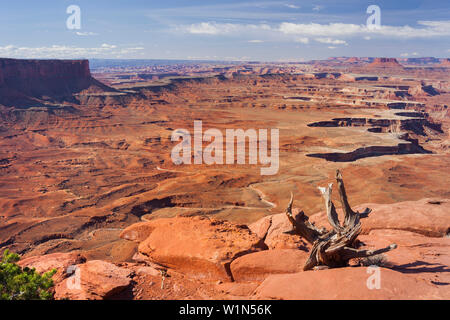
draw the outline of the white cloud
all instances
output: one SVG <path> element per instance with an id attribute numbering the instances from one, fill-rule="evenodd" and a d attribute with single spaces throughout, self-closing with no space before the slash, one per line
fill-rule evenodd
<path id="1" fill-rule="evenodd" d="M 329 49 L 336 49 L 338 47 L 332 46 L 328 46 Z"/>
<path id="2" fill-rule="evenodd" d="M 120 56 L 124 54 L 137 53 L 145 48 L 137 47 L 132 48 L 128 47 L 120 48 L 118 46 L 105 43 L 98 47 L 93 47 L 87 48 L 71 46 L 56 45 L 45 47 L 30 47 L 10 45 L 0 47 L 0 56 L 12 58 L 53 58 L 57 59 L 99 57 L 113 55 Z"/>
<path id="3" fill-rule="evenodd" d="M 285 4 L 286 7 L 293 9 L 300 9 L 300 6 L 299 6 L 292 4 Z"/>
<path id="4" fill-rule="evenodd" d="M 336 23 L 325 25 L 315 23 L 303 24 L 292 23 L 286 22 L 282 22 L 279 27 L 278 30 L 282 33 L 290 35 L 301 35 L 324 36 L 328 35 L 331 36 L 335 36 L 350 35 L 360 31 L 360 26 L 350 24 Z"/>
<path id="5" fill-rule="evenodd" d="M 403 26 L 391 26 L 383 25 L 379 28 L 373 29 L 367 28 L 367 25 L 361 25 L 341 23 L 320 24 L 314 23 L 304 24 L 300 24 L 285 22 L 281 23 L 278 29 L 282 33 L 290 35 L 333 36 L 346 36 L 369 35 L 376 35 L 392 37 L 412 38 L 442 36 L 450 36 L 450 20 L 448 21 L 418 21 L 418 24 L 423 27 L 417 28 L 411 27 L 407 25 Z"/>
<path id="6" fill-rule="evenodd" d="M 361 37 L 367 41 L 375 37 L 398 38 L 405 38 L 407 39 L 418 38 L 441 37 L 450 36 L 450 20 L 445 21 L 418 21 L 417 26 L 413 27 L 407 25 L 401 26 L 395 26 L 383 25 L 378 28 L 368 28 L 365 24 L 333 23 L 326 24 L 312 23 L 301 23 L 283 22 L 277 25 L 259 24 L 223 23 L 209 22 L 203 22 L 194 24 L 177 26 L 173 31 L 178 32 L 200 35 L 213 35 L 242 36 L 253 37 L 262 41 L 269 39 L 279 39 L 287 41 L 294 41 L 305 43 L 310 40 L 297 40 L 311 37 L 315 38 L 319 42 L 333 44 L 347 44 L 346 40 L 331 40 L 335 38 Z"/>
<path id="7" fill-rule="evenodd" d="M 267 24 L 245 24 L 227 23 L 205 22 L 200 23 L 182 26 L 178 26 L 173 30 L 176 32 L 188 33 L 193 34 L 216 35 L 224 35 L 231 34 L 229 35 L 237 34 L 241 35 L 246 33 L 265 32 L 274 30 Z"/>
<path id="8" fill-rule="evenodd" d="M 247 42 L 252 43 L 262 43 L 265 41 L 261 40 L 250 40 Z"/>
<path id="9" fill-rule="evenodd" d="M 80 31 L 76 32 L 76 35 L 83 36 L 94 36 L 98 35 L 97 33 L 89 32 L 78 32 Z"/>
<path id="10" fill-rule="evenodd" d="M 414 53 L 403 53 L 399 55 L 403 57 L 413 56 L 417 56 L 420 54 L 416 52 L 412 52 Z"/>
<path id="11" fill-rule="evenodd" d="M 229 23 L 224 23 L 218 24 L 210 22 L 201 22 L 203 23 L 193 24 L 191 25 L 186 27 L 186 31 L 189 33 L 194 34 L 207 34 L 211 35 L 224 34 L 230 33 L 236 31 L 242 27 L 242 25 Z"/>
<path id="12" fill-rule="evenodd" d="M 117 46 L 115 45 L 111 45 L 104 43 L 106 44 L 102 44 L 101 46 L 102 48 L 111 49 L 117 48 Z"/>
<path id="13" fill-rule="evenodd" d="M 421 20 L 423 21 L 418 21 L 418 25 L 419 24 L 430 27 L 443 30 L 448 30 L 448 29 L 450 26 L 450 22 L 449 20 L 445 21 L 427 21 Z"/>
<path id="14" fill-rule="evenodd" d="M 315 5 L 312 9 L 314 11 L 319 11 L 324 8 L 322 7 L 324 6 L 319 5 Z"/>
<path id="15" fill-rule="evenodd" d="M 309 38 L 305 37 L 299 37 L 301 38 L 297 38 L 293 41 L 305 44 L 308 44 L 309 42 Z"/>
<path id="16" fill-rule="evenodd" d="M 314 40 L 321 43 L 337 45 L 343 44 L 347 45 L 347 42 L 343 40 L 328 38 L 315 38 Z"/>

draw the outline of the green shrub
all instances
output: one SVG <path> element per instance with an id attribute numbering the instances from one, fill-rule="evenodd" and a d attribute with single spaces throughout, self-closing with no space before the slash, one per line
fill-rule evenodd
<path id="1" fill-rule="evenodd" d="M 20 256 L 14 253 L 10 253 L 9 250 L 5 250 L 0 265 L 0 300 L 49 300 L 53 298 L 53 295 L 51 289 L 54 285 L 51 277 L 55 274 L 56 270 L 54 269 L 41 275 L 34 270 L 27 267 L 22 268 L 15 263 L 20 260 Z"/>

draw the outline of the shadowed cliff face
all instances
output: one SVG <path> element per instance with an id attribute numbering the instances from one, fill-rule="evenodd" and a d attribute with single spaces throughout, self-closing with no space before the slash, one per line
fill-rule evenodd
<path id="1" fill-rule="evenodd" d="M 373 132 L 387 132 L 400 133 L 404 131 L 408 132 L 413 135 L 426 136 L 426 128 L 430 129 L 439 133 L 443 133 L 441 126 L 441 124 L 432 122 L 427 118 L 427 114 L 418 112 L 401 112 L 395 114 L 402 116 L 412 116 L 415 118 L 405 119 L 381 119 L 359 118 L 335 118 L 329 121 L 321 121 L 308 124 L 308 127 L 369 127 L 368 131 Z"/>
<path id="2" fill-rule="evenodd" d="M 402 65 L 398 63 L 397 59 L 393 58 L 375 58 L 373 62 L 368 65 L 367 68 L 402 68 Z"/>
<path id="3" fill-rule="evenodd" d="M 327 161 L 340 162 L 350 162 L 355 161 L 362 158 L 373 157 L 388 155 L 413 154 L 427 154 L 432 153 L 419 145 L 414 143 L 401 143 L 396 146 L 371 146 L 367 147 L 359 148 L 351 152 L 345 153 L 327 153 L 309 154 L 306 156 L 326 159 Z"/>
<path id="4" fill-rule="evenodd" d="M 9 84 L 26 79 L 31 80 L 48 80 L 65 79 L 82 78 L 89 79 L 91 75 L 89 69 L 89 60 L 31 60 L 9 59 L 0 59 L 0 84 L 4 83 Z"/>
<path id="5" fill-rule="evenodd" d="M 94 86 L 96 91 L 114 91 L 91 77 L 88 60 L 33 60 L 11 59 L 0 59 L 0 104 L 8 106 L 25 107 L 42 105 L 43 101 L 50 99 L 59 100 L 64 97 L 69 98 L 65 100 L 73 101 L 72 95 L 88 89 L 91 91 Z"/>
<path id="6" fill-rule="evenodd" d="M 432 122 L 428 118 L 427 113 L 415 112 L 400 112 L 395 115 L 406 116 L 412 116 L 415 118 L 405 119 L 378 119 L 356 118 L 335 118 L 330 121 L 322 121 L 308 124 L 309 127 L 369 127 L 368 131 L 374 133 L 397 133 L 399 138 L 410 143 L 400 143 L 395 146 L 369 146 L 356 149 L 350 152 L 315 153 L 306 156 L 326 159 L 327 161 L 340 162 L 351 162 L 363 158 L 387 155 L 414 154 L 428 154 L 432 152 L 422 147 L 419 143 L 418 137 L 427 137 L 429 132 L 432 136 L 444 133 L 442 129 L 441 124 Z"/>

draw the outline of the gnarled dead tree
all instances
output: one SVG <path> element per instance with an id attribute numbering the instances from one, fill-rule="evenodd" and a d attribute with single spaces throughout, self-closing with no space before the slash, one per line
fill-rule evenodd
<path id="1" fill-rule="evenodd" d="M 331 199 L 332 189 L 332 184 L 329 184 L 327 188 L 318 187 L 324 198 L 328 221 L 334 230 L 319 229 L 308 221 L 308 217 L 301 212 L 296 218 L 293 217 L 292 212 L 293 197 L 292 192 L 290 201 L 286 210 L 286 214 L 294 229 L 293 232 L 301 236 L 312 245 L 311 253 L 303 269 L 308 270 L 312 269 L 317 266 L 339 267 L 346 266 L 351 258 L 361 258 L 368 257 L 387 252 L 397 247 L 394 243 L 385 248 L 374 250 L 362 250 L 354 248 L 356 245 L 355 240 L 361 231 L 360 214 L 367 215 L 371 210 L 367 208 L 363 213 L 353 211 L 349 205 L 341 173 L 337 169 L 336 174 L 337 185 L 343 210 L 345 214 L 343 224 L 341 225 L 334 205 Z"/>

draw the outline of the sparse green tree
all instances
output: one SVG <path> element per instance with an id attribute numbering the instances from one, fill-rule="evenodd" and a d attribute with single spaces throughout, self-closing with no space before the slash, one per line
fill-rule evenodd
<path id="1" fill-rule="evenodd" d="M 20 259 L 19 255 L 14 253 L 10 253 L 9 250 L 5 250 L 0 264 L 0 300 L 48 300 L 53 299 L 53 295 L 51 291 L 53 284 L 52 276 L 56 273 L 55 269 L 40 275 L 34 268 L 22 267 L 16 264 Z"/>

